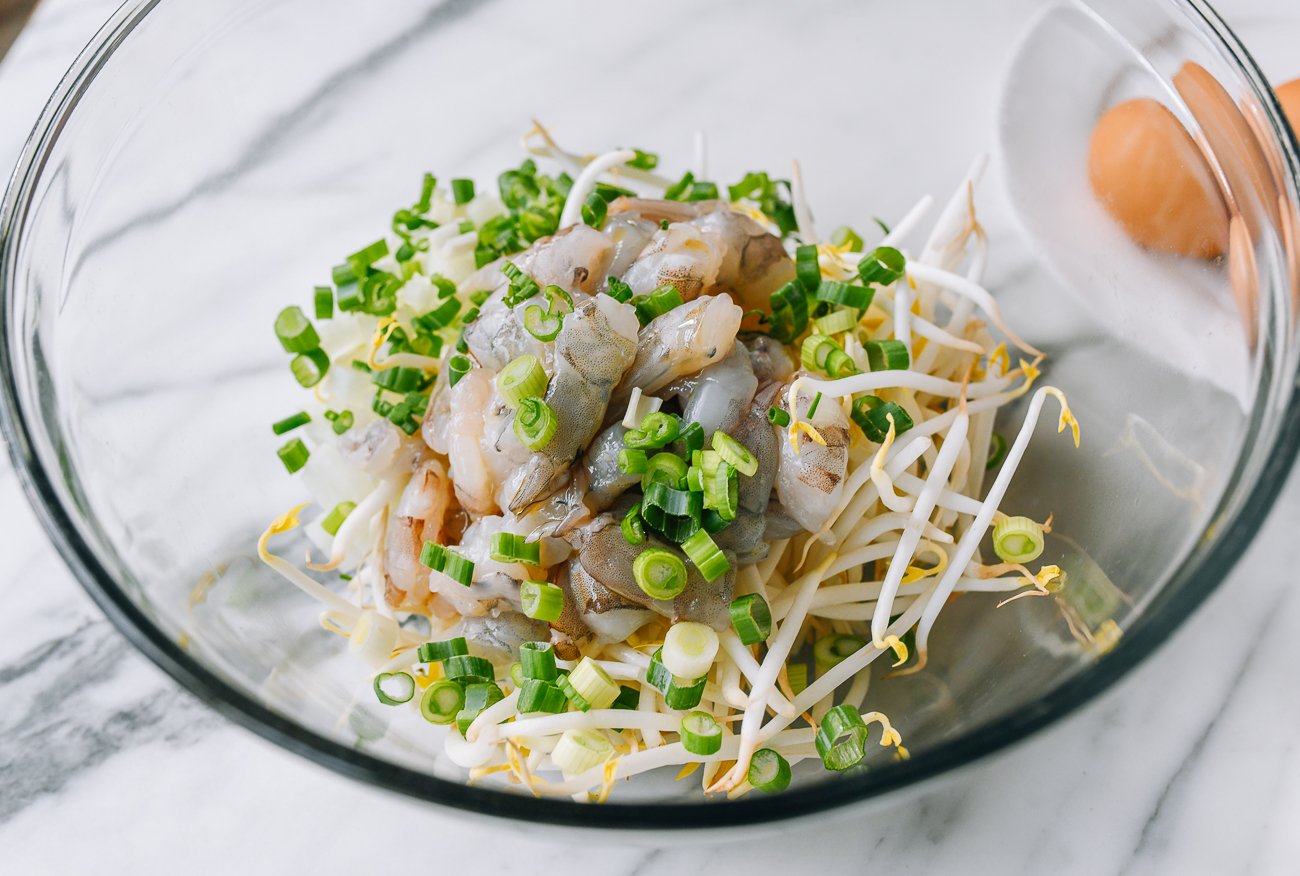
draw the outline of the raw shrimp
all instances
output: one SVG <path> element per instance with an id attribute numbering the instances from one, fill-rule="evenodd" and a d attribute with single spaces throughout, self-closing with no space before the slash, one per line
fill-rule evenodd
<path id="1" fill-rule="evenodd" d="M 449 392 L 449 409 L 446 419 L 447 453 L 456 495 L 461 505 L 472 514 L 479 515 L 489 514 L 496 510 L 495 485 L 483 454 L 483 446 L 486 410 L 493 391 L 492 374 L 487 369 L 480 368 L 469 371 Z"/>
<path id="2" fill-rule="evenodd" d="M 743 312 L 728 296 L 707 296 L 684 304 L 652 320 L 640 333 L 634 362 L 615 394 L 613 407 L 620 415 L 633 387 L 639 387 L 644 393 L 652 394 L 679 377 L 695 373 L 729 355 L 733 347 Z"/>
<path id="3" fill-rule="evenodd" d="M 552 236 L 538 241 L 515 259 L 515 264 L 541 286 L 558 285 L 571 294 L 593 295 L 607 276 L 615 251 L 615 244 L 609 235 L 581 223 L 565 228 Z"/>
<path id="4" fill-rule="evenodd" d="M 795 365 L 785 346 L 769 336 L 759 335 L 744 342 L 749 351 L 751 367 L 761 386 L 765 386 L 771 383 L 785 382 L 795 370 Z"/>
<path id="5" fill-rule="evenodd" d="M 705 242 L 716 257 L 710 260 L 712 279 L 690 295 L 673 279 L 660 281 L 673 283 L 687 300 L 697 294 L 729 293 L 744 309 L 770 310 L 770 295 L 795 277 L 794 265 L 779 238 L 753 219 L 719 201 L 674 202 L 645 199 L 620 198 L 610 204 L 610 216 L 635 216 L 655 222 L 666 220 L 671 223 L 667 230 L 659 232 L 642 255 L 651 259 L 644 270 L 648 276 L 655 273 L 655 246 L 661 243 L 664 253 L 682 254 L 696 239 Z M 697 234 L 678 231 L 676 239 L 669 239 L 674 230 L 691 225 Z M 646 291 L 628 278 L 628 282 L 638 294 Z M 638 264 L 634 263 L 628 273 L 637 270 Z M 703 272 L 697 271 L 692 278 L 702 277 Z M 644 280 L 638 272 L 637 281 Z"/>
<path id="6" fill-rule="evenodd" d="M 620 453 L 624 448 L 624 436 L 628 430 L 620 422 L 607 427 L 592 442 L 585 455 L 583 465 L 588 477 L 587 503 L 597 512 L 605 510 L 625 491 L 640 482 L 641 478 L 638 474 L 624 474 L 621 470 L 618 461 Z"/>
<path id="7" fill-rule="evenodd" d="M 490 553 L 492 536 L 501 532 L 516 532 L 518 523 L 502 516 L 493 515 L 480 518 L 466 528 L 459 542 L 452 550 L 474 563 L 472 584 L 468 588 L 438 570 L 429 572 L 429 588 L 464 616 L 483 616 L 499 601 L 504 600 L 519 605 L 519 582 L 528 577 L 526 568 L 519 564 L 502 563 L 491 559 Z"/>
<path id="8" fill-rule="evenodd" d="M 548 285 L 558 285 L 572 294 L 594 294 L 604 281 L 614 254 L 614 243 L 608 236 L 586 225 L 576 225 L 535 243 L 512 261 L 543 288 Z M 517 357 L 529 353 L 542 357 L 545 347 L 523 328 L 523 317 L 527 302 L 511 308 L 505 304 L 509 284 L 501 269 L 505 260 L 498 260 L 477 272 L 461 284 L 460 290 L 470 292 L 491 289 L 492 293 L 481 306 L 479 315 L 465 330 L 463 338 L 480 365 L 498 370 Z"/>
<path id="9" fill-rule="evenodd" d="M 780 239 L 749 217 L 729 209 L 718 209 L 701 215 L 691 223 L 712 238 L 722 256 L 715 280 L 717 291 L 726 291 L 744 310 L 757 309 L 769 312 L 771 305 L 770 295 L 795 277 L 795 268 Z"/>
<path id="10" fill-rule="evenodd" d="M 675 287 L 685 301 L 692 301 L 715 284 L 723 256 L 714 234 L 687 223 L 675 223 L 655 231 L 650 241 L 626 270 L 622 278 L 635 294 L 647 294 L 660 286 L 669 285 Z"/>
<path id="11" fill-rule="evenodd" d="M 834 400 L 822 400 L 810 421 L 805 414 L 815 394 L 805 387 L 797 393 L 797 408 L 801 418 L 812 423 L 826 443 L 824 447 L 802 434 L 795 436 L 800 445 L 797 450 L 782 434 L 776 482 L 777 495 L 786 513 L 810 532 L 818 532 L 840 501 L 848 460 L 849 430 L 848 421 L 840 405 Z M 788 411 L 788 387 L 784 387 L 777 397 L 781 408 Z"/>
<path id="12" fill-rule="evenodd" d="M 336 446 L 341 457 L 352 466 L 372 476 L 384 477 L 403 469 L 408 470 L 420 453 L 419 440 L 409 439 L 395 426 L 386 420 L 380 420 L 372 423 L 363 430 L 352 428 L 336 438 Z"/>
<path id="13" fill-rule="evenodd" d="M 493 379 L 491 394 L 484 416 L 484 429 L 481 445 L 484 460 L 493 482 L 497 485 L 495 499 L 498 507 L 505 507 L 517 488 L 519 474 L 531 456 L 531 452 L 519 440 L 513 429 L 514 410 L 500 394 Z"/>
<path id="14" fill-rule="evenodd" d="M 667 395 L 677 395 L 682 402 L 682 416 L 685 422 L 699 422 L 707 439 L 711 439 L 714 432 L 720 430 L 731 433 L 742 418 L 748 414 L 751 402 L 758 387 L 758 381 L 753 372 L 748 351 L 742 343 L 736 343 L 728 356 L 721 361 L 702 370 L 697 375 L 676 381 L 667 388 Z"/>
<path id="15" fill-rule="evenodd" d="M 734 522 L 713 537 L 721 549 L 735 551 L 740 566 L 755 562 L 766 556 L 768 547 L 765 533 L 767 522 L 766 516 L 776 475 L 780 451 L 778 438 L 766 415 L 776 386 L 758 394 L 745 415 L 731 435 L 748 449 L 758 462 L 758 468 L 753 476 L 740 476 L 738 484 L 738 513 Z"/>
<path id="16" fill-rule="evenodd" d="M 585 628 L 591 631 L 600 642 L 623 642 L 635 631 L 656 617 L 655 613 L 641 603 L 629 600 L 606 587 L 589 574 L 577 559 L 568 563 L 566 600 L 571 598 L 575 614 Z"/>
<path id="17" fill-rule="evenodd" d="M 631 307 L 617 302 L 608 296 L 599 296 L 584 303 L 565 317 L 562 328 L 555 342 L 554 367 L 545 400 L 555 415 L 557 427 L 554 437 L 543 449 L 533 454 L 523 468 L 509 506 L 511 512 L 517 512 L 554 493 L 564 482 L 574 461 L 600 428 L 613 390 L 635 358 L 637 321 Z"/>
<path id="18" fill-rule="evenodd" d="M 443 464 L 435 459 L 427 459 L 419 463 L 389 516 L 384 538 L 385 599 L 394 609 L 413 610 L 422 606 L 429 596 L 429 570 L 419 562 L 423 542 L 427 540 L 442 543 L 445 522 L 453 501 L 452 487 Z"/>
<path id="19" fill-rule="evenodd" d="M 471 644 L 512 659 L 518 659 L 520 646 L 526 642 L 545 641 L 549 635 L 549 626 L 543 621 L 529 618 L 515 609 L 508 603 L 499 603 L 489 609 L 486 614 L 464 619 L 461 632 Z"/>
<path id="20" fill-rule="evenodd" d="M 622 277 L 633 262 L 647 246 L 659 227 L 655 222 L 631 214 L 611 215 L 603 229 L 613 244 L 613 256 L 607 272 L 616 277 Z"/>
<path id="21" fill-rule="evenodd" d="M 689 620 L 708 624 L 716 629 L 725 629 L 730 622 L 729 607 L 734 590 L 735 568 L 734 557 L 728 557 L 730 568 L 723 576 L 708 583 L 693 565 L 685 561 L 688 572 L 687 585 L 680 595 L 670 601 L 650 599 L 636 584 L 632 571 L 632 563 L 644 547 L 629 544 L 622 534 L 618 521 L 613 515 L 603 514 L 574 533 L 578 541 L 578 559 L 584 571 L 609 590 L 628 601 L 648 608 L 674 621 Z M 677 553 L 675 546 L 662 544 L 648 535 L 646 545 L 665 547 Z"/>

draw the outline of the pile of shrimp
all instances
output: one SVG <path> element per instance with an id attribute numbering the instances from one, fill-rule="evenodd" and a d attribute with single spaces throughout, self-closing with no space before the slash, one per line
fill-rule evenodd
<path id="1" fill-rule="evenodd" d="M 499 668 L 506 696 L 481 713 L 464 735 L 446 732 L 445 753 L 474 779 L 497 774 L 535 794 L 604 801 L 616 780 L 665 767 L 699 772 L 703 790 L 735 797 L 751 790 L 746 773 L 755 750 L 772 747 L 792 763 L 813 758 L 816 724 L 835 703 L 848 703 L 880 727 L 881 757 L 907 756 L 890 719 L 867 708 L 871 664 L 884 654 L 906 674 L 924 667 L 936 619 L 954 592 L 1046 594 L 1060 570 L 983 564 L 980 549 L 1048 400 L 1060 405 L 1059 429 L 1079 430 L 1059 389 L 1034 387 L 1043 356 L 1007 326 L 983 282 L 989 243 L 974 211 L 974 189 L 985 163 L 978 160 L 915 250 L 932 198 L 923 198 L 878 241 L 905 253 L 906 274 L 877 293 L 857 326 L 839 339 L 861 373 L 835 380 L 801 370 L 798 350 L 741 325 L 749 310 L 769 311 L 772 293 L 796 276 L 790 249 L 766 216 L 743 202 L 662 200 L 669 179 L 627 166 L 632 150 L 587 157 L 562 150 L 540 126 L 524 142 L 531 155 L 554 162 L 574 176 L 558 232 L 510 258 L 542 287 L 558 284 L 576 303 L 553 342 L 540 342 L 522 328 L 522 305 L 510 307 L 500 261 L 474 268 L 472 235 L 454 220 L 482 221 L 501 207 L 486 195 L 457 206 L 439 189 L 432 208 L 444 224 L 425 233 L 424 268 L 457 281 L 457 295 L 490 292 L 462 336 L 474 367 L 453 385 L 447 378 L 450 348 L 440 357 L 378 355 L 380 341 L 411 312 L 403 305 L 392 319 L 335 319 L 321 342 L 337 366 L 315 390 L 319 409 L 352 405 L 359 420 L 342 435 L 311 432 L 312 459 L 297 477 L 324 509 L 343 499 L 357 503 L 333 537 L 314 524 L 303 529 L 326 555 L 306 568 L 342 576 L 329 586 L 267 548 L 269 538 L 297 527 L 302 505 L 274 522 L 257 546 L 265 562 L 323 604 L 322 625 L 341 636 L 377 672 L 408 671 L 422 688 L 439 678 L 439 666 L 419 663 L 415 650 L 421 642 L 461 636 Z M 618 528 L 637 477 L 619 472 L 624 412 L 635 389 L 680 410 L 683 421 L 733 435 L 759 460 L 758 471 L 740 482 L 737 520 L 715 536 L 732 568 L 711 584 L 694 573 L 685 591 L 673 601 L 651 601 L 634 583 L 630 564 L 639 551 Z M 646 681 L 647 665 L 673 621 L 706 622 L 719 633 L 720 647 L 700 705 L 727 731 L 717 754 L 693 755 L 677 739 L 681 718 Z M 552 641 L 562 670 L 589 656 L 617 682 L 639 690 L 638 707 L 519 716 L 517 689 L 504 670 L 529 641 Z M 552 379 L 546 398 L 560 423 L 554 441 L 536 453 L 521 445 L 493 377 L 510 361 L 529 352 L 539 357 Z M 345 366 L 358 358 L 376 369 L 413 364 L 436 376 L 420 430 L 407 436 L 382 417 L 365 418 L 365 374 Z M 615 748 L 609 761 L 580 775 L 559 775 L 548 754 L 566 729 L 604 730 Z M 863 253 L 819 239 L 795 167 L 791 189 L 799 242 L 816 244 L 823 278 L 850 280 Z M 904 407 L 915 427 L 874 444 L 847 417 L 853 396 L 869 392 Z M 831 632 L 859 635 L 864 646 L 803 684 L 787 667 L 802 647 Z M 760 593 L 771 607 L 773 631 L 763 646 L 745 646 L 730 625 L 728 606 L 736 596 Z M 613 276 L 640 294 L 671 283 L 685 302 L 641 327 L 631 307 L 603 293 Z M 542 577 L 563 587 L 564 615 L 550 625 L 520 611 L 520 581 Z M 1026 414 L 987 490 L 985 480 L 998 410 L 1027 395 Z M 426 540 L 450 546 L 476 564 L 470 587 L 420 564 Z M 541 541 L 540 569 L 493 561 L 488 544 L 499 531 Z M 907 370 L 870 371 L 862 342 L 897 338 L 912 357 Z M 600 228 L 580 222 L 583 201 L 602 180 L 639 193 L 613 201 Z M 792 415 L 788 428 L 768 421 L 772 406 Z"/>

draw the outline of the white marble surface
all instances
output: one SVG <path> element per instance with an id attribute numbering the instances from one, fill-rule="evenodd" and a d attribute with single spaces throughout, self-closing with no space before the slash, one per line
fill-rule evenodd
<path id="1" fill-rule="evenodd" d="M 603 873 L 656 874 L 705 872 L 1074 873 L 1296 873 L 1300 862 L 1300 710 L 1295 667 L 1300 664 L 1300 604 L 1294 570 L 1300 557 L 1300 478 L 1293 478 L 1262 534 L 1230 580 L 1167 646 L 1113 691 L 1068 721 L 927 794 L 846 823 L 783 829 L 742 843 L 673 849 L 564 843 L 516 838 L 328 773 L 220 719 L 144 660 L 104 620 L 71 578 L 28 510 L 14 473 L 0 467 L 0 539 L 6 559 L 0 589 L 0 870 L 7 873 L 142 872 L 228 873 L 343 872 L 353 865 L 459 869 L 465 873 L 522 872 L 570 866 Z M 113 6 L 113 0 L 46 0 L 0 70 L 0 164 L 11 165 L 36 113 L 66 66 Z M 1224 0 L 1222 9 L 1255 50 L 1270 75 L 1300 74 L 1300 49 L 1277 42 L 1271 25 L 1292 0 Z"/>

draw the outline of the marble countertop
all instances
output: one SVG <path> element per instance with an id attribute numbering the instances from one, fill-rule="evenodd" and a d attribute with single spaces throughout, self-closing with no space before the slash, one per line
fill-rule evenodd
<path id="1" fill-rule="evenodd" d="M 926 793 L 854 821 L 784 828 L 734 844 L 664 848 L 562 843 L 514 837 L 329 773 L 221 719 L 136 653 L 95 609 L 45 539 L 7 462 L 0 465 L 0 533 L 8 562 L 0 580 L 5 611 L 0 618 L 0 858 L 9 873 L 134 872 L 228 873 L 341 872 L 355 864 L 375 871 L 412 861 L 414 846 L 383 841 L 396 828 L 423 839 L 417 861 L 479 873 L 549 869 L 562 863 L 613 875 L 720 872 L 935 873 L 962 871 L 1016 873 L 1295 873 L 1300 866 L 1300 704 L 1294 669 L 1300 662 L 1300 603 L 1293 571 L 1300 560 L 1300 477 L 1293 477 L 1262 533 L 1227 583 L 1164 648 L 1111 692 L 1060 725 Z M 115 5 L 115 0 L 45 0 L 0 69 L 0 165 L 11 166 L 36 114 L 67 65 Z M 1271 75 L 1300 74 L 1300 53 L 1289 64 L 1270 27 L 1289 0 L 1223 0 L 1222 10 Z"/>

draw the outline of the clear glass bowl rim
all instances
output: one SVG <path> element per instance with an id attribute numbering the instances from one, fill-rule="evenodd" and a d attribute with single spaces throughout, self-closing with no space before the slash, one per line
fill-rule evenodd
<path id="1" fill-rule="evenodd" d="M 9 338 L 9 297 L 15 286 L 16 250 L 35 185 L 67 118 L 110 57 L 161 0 L 128 0 L 112 15 L 75 60 L 42 111 L 16 165 L 0 210 L 0 429 L 25 492 L 45 531 L 83 588 L 117 628 L 140 651 L 184 687 L 227 718 L 290 751 L 352 778 L 465 813 L 531 823 L 629 831 L 735 828 L 799 818 L 873 800 L 957 770 L 1028 738 L 1095 699 L 1152 654 L 1221 583 L 1256 534 L 1280 492 L 1300 448 L 1300 393 L 1294 391 L 1300 374 L 1292 375 L 1290 398 L 1253 484 L 1234 483 L 1239 511 L 1223 527 L 1198 566 L 1186 560 L 1171 577 L 1172 594 L 1156 610 L 1143 613 L 1114 649 L 1019 713 L 1006 717 L 995 734 L 975 728 L 920 757 L 773 796 L 751 795 L 724 804 L 660 803 L 590 805 L 564 800 L 541 799 L 448 781 L 373 757 L 318 735 L 271 710 L 215 676 L 152 623 L 103 567 L 60 500 L 54 481 L 33 452 L 34 433 L 20 405 Z M 1277 101 L 1252 57 L 1212 7 L 1201 0 L 1174 0 L 1235 62 L 1267 114 L 1271 131 L 1282 144 L 1293 190 L 1300 189 L 1300 144 L 1285 123 Z"/>

